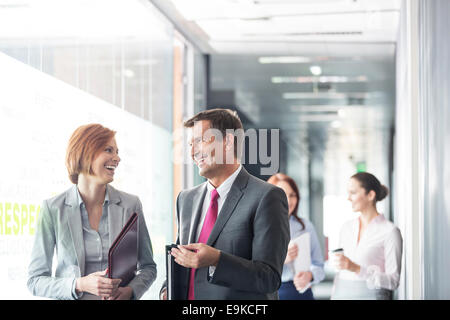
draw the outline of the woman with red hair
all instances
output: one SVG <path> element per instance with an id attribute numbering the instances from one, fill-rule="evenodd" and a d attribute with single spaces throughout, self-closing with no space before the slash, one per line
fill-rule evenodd
<path id="1" fill-rule="evenodd" d="M 313 300 L 314 298 L 310 285 L 318 283 L 324 279 L 325 275 L 323 267 L 324 264 L 321 249 L 315 229 L 311 222 L 298 216 L 298 208 L 300 201 L 300 194 L 297 186 L 294 180 L 290 177 L 283 173 L 279 173 L 269 177 L 268 182 L 282 188 L 285 192 L 288 200 L 289 212 L 290 234 L 291 240 L 296 238 L 305 233 L 309 233 L 310 237 L 310 247 L 311 265 L 309 271 L 301 271 L 296 274 L 293 267 L 293 263 L 298 254 L 298 248 L 296 244 L 290 244 L 288 250 L 283 269 L 282 276 L 282 284 L 279 290 L 279 296 L 280 300 Z"/>
<path id="2" fill-rule="evenodd" d="M 138 197 L 115 189 L 110 184 L 114 179 L 115 172 L 121 160 L 119 156 L 115 136 L 115 132 L 98 124 L 89 124 L 77 128 L 70 138 L 66 154 L 66 165 L 70 180 L 74 185 L 64 192 L 43 202 L 39 216 L 38 225 L 31 257 L 27 286 L 33 295 L 57 299 L 139 299 L 156 278 L 156 265 L 153 259 L 151 242 L 146 226 L 141 203 Z M 108 250 L 130 216 L 136 212 L 138 216 L 138 263 L 135 277 L 128 283 L 121 283 L 121 279 L 111 279 L 107 278 Z M 52 276 L 52 263 L 55 248 L 57 257 L 56 273 Z"/>

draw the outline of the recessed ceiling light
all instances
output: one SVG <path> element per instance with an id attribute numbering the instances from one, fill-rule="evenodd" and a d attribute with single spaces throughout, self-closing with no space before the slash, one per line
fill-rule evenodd
<path id="1" fill-rule="evenodd" d="M 331 127 L 335 129 L 337 129 L 341 127 L 342 125 L 341 121 L 337 120 L 331 122 Z"/>
<path id="2" fill-rule="evenodd" d="M 133 78 L 135 75 L 134 71 L 130 69 L 126 68 L 128 69 L 124 69 L 123 71 L 123 75 L 128 78 Z"/>
<path id="3" fill-rule="evenodd" d="M 343 118 L 346 117 L 346 112 L 347 114 L 346 110 L 342 109 L 339 109 L 338 111 L 338 115 Z"/>
<path id="4" fill-rule="evenodd" d="M 312 66 L 310 66 L 310 71 L 313 75 L 318 76 L 322 74 L 322 70 L 320 66 L 314 65 Z"/>

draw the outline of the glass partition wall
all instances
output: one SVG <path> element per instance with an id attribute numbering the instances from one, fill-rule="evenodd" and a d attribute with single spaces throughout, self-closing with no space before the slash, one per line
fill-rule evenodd
<path id="1" fill-rule="evenodd" d="M 0 278 L 2 284 L 0 299 L 33 299 L 26 287 L 27 268 L 41 202 L 71 187 L 64 162 L 65 152 L 70 135 L 78 126 L 89 123 L 98 123 L 117 131 L 116 138 L 122 159 L 112 185 L 120 190 L 138 195 L 141 200 L 152 243 L 155 261 L 158 266 L 158 278 L 142 299 L 158 299 L 158 293 L 165 275 L 164 245 L 172 241 L 173 181 L 172 147 L 173 73 L 173 51 L 174 27 L 148 1 L 132 0 L 107 1 L 103 0 L 77 1 L 62 1 L 40 0 L 0 6 L 0 141 L 3 152 L 0 169 Z"/>

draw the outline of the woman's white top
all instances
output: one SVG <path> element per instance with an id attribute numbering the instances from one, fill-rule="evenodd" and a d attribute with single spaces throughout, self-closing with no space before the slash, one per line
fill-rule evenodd
<path id="1" fill-rule="evenodd" d="M 387 220 L 381 213 L 371 221 L 365 230 L 358 243 L 358 238 L 360 223 L 360 218 L 353 219 L 345 223 L 342 228 L 340 234 L 340 247 L 344 249 L 344 255 L 355 263 L 359 265 L 361 269 L 359 274 L 345 270 L 339 271 L 338 275 L 339 279 L 345 280 L 366 281 L 368 289 L 378 289 L 382 288 L 390 290 L 394 290 L 399 286 L 402 254 L 402 237 L 399 229 L 391 222 Z"/>

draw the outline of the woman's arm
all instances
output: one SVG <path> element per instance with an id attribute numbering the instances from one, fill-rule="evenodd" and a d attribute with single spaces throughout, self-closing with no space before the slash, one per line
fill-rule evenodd
<path id="1" fill-rule="evenodd" d="M 360 269 L 359 276 L 365 278 L 369 287 L 376 288 L 384 288 L 390 290 L 394 290 L 398 288 L 400 279 L 402 252 L 402 237 L 399 229 L 396 226 L 389 234 L 384 243 L 385 270 L 383 273 L 378 266 L 361 266 Z"/>
<path id="2" fill-rule="evenodd" d="M 27 286 L 32 295 L 57 299 L 76 299 L 75 287 L 76 277 L 68 278 L 58 278 L 52 277 L 52 264 L 56 239 L 56 232 L 55 227 L 47 201 L 44 201 L 42 205 L 38 220 L 37 228 L 31 255 L 31 259 L 28 270 L 28 277 Z"/>

